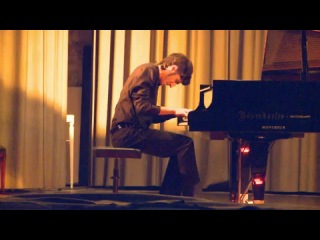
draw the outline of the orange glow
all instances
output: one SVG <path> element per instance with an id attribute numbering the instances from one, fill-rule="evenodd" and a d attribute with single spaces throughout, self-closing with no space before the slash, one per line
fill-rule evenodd
<path id="1" fill-rule="evenodd" d="M 253 180 L 253 184 L 256 185 L 260 185 L 264 184 L 264 180 L 261 178 L 254 178 Z"/>
<path id="2" fill-rule="evenodd" d="M 240 149 L 242 153 L 249 153 L 250 152 L 250 148 L 248 147 L 241 147 L 241 149 Z"/>

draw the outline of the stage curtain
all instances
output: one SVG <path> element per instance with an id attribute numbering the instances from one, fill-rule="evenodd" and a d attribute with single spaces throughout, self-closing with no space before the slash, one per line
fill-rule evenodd
<path id="1" fill-rule="evenodd" d="M 48 189 L 65 187 L 67 162 L 66 145 L 67 133 L 66 116 L 68 49 L 68 30 L 0 30 L 0 37 L 0 130 L 0 144 L 7 148 L 6 183 L 6 189 L 27 189 L 31 188 Z"/>
<path id="2" fill-rule="evenodd" d="M 0 121 L 1 125 L 0 136 L 0 144 L 7 148 L 7 165 L 6 188 L 38 188 L 45 189 L 65 187 L 67 182 L 66 175 L 68 164 L 66 144 L 67 135 L 66 112 L 67 100 L 68 30 L 0 30 Z M 164 87 L 160 89 L 158 103 L 162 105 L 182 106 L 195 109 L 199 101 L 199 84 L 211 84 L 213 80 L 246 80 L 259 81 L 261 78 L 266 30 L 95 30 L 94 47 L 93 78 L 95 95 L 93 120 L 94 124 L 94 145 L 110 145 L 109 128 L 114 109 L 124 82 L 132 70 L 138 65 L 145 62 L 158 62 L 165 56 L 173 52 L 181 52 L 187 54 L 194 63 L 194 72 L 191 84 L 187 87 L 180 85 L 172 89 Z M 268 166 L 266 190 L 286 192 L 319 192 L 319 134 L 305 134 L 304 138 L 277 141 L 270 151 Z M 230 145 L 227 140 L 214 141 L 206 139 L 203 133 L 188 131 L 187 127 L 177 126 L 175 119 L 153 127 L 177 132 L 191 136 L 195 142 L 198 166 L 201 178 L 198 189 L 204 189 L 217 184 L 228 182 L 229 174 L 228 158 Z M 160 186 L 168 160 L 145 155 L 141 160 L 126 160 L 121 163 L 120 184 L 128 186 Z M 99 158 L 96 162 L 96 185 L 111 185 L 112 163 Z M 205 102 L 211 102 L 210 96 Z M 107 176 L 103 174 L 106 169 Z"/>

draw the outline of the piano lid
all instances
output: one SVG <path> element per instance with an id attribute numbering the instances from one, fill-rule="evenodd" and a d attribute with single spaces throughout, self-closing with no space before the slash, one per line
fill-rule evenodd
<path id="1" fill-rule="evenodd" d="M 262 69 L 262 75 L 261 79 L 269 81 L 272 80 L 302 80 L 302 71 L 307 67 L 308 80 L 320 80 L 320 30 L 269 30 L 268 31 L 265 44 L 264 61 Z M 304 58 L 303 54 L 305 50 L 306 54 L 306 58 L 307 62 L 304 62 Z M 305 34 L 305 41 L 303 41 L 303 31 Z"/>

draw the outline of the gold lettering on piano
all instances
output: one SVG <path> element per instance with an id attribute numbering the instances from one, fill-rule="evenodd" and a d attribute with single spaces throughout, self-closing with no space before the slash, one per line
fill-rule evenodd
<path id="1" fill-rule="evenodd" d="M 269 125 L 271 126 L 262 126 L 261 128 L 265 130 L 282 130 L 286 129 L 286 126 L 275 126 Z"/>
<path id="2" fill-rule="evenodd" d="M 298 114 L 292 115 L 275 112 L 275 113 L 256 112 L 252 113 L 250 112 L 240 111 L 238 112 L 239 120 L 262 120 L 275 121 L 287 119 L 311 119 L 311 115 L 302 114 Z"/>
<path id="3" fill-rule="evenodd" d="M 295 118 L 302 119 L 311 118 L 311 116 L 309 115 L 290 115 L 290 118 Z"/>
<path id="4" fill-rule="evenodd" d="M 281 120 L 286 118 L 287 116 L 283 114 L 277 112 L 273 113 L 267 113 L 263 112 L 259 113 L 252 113 L 243 111 L 239 111 L 239 120 Z"/>

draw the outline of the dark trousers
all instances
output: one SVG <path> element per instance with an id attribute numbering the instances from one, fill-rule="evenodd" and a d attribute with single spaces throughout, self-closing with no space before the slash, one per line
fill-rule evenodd
<path id="1" fill-rule="evenodd" d="M 159 157 L 165 158 L 169 157 L 169 160 L 160 191 L 163 194 L 176 195 L 193 196 L 194 186 L 199 183 L 200 180 L 197 167 L 193 140 L 189 137 L 181 134 L 153 129 L 147 129 L 131 127 L 127 127 L 118 130 L 112 134 L 111 140 L 114 147 L 127 147 L 140 149 L 143 153 Z"/>

